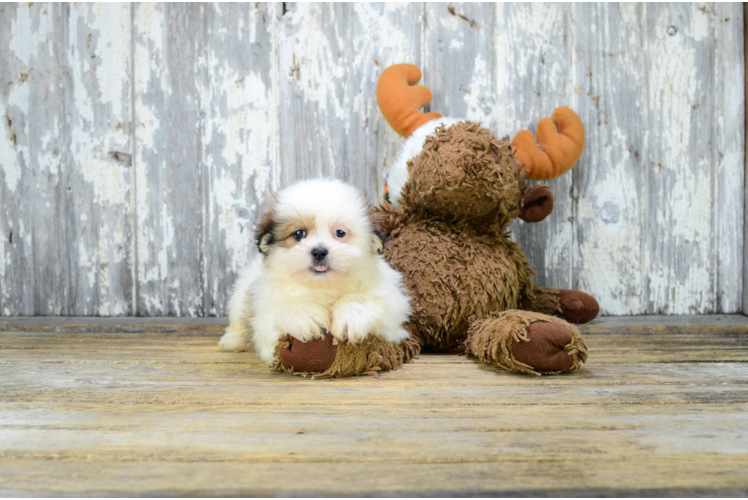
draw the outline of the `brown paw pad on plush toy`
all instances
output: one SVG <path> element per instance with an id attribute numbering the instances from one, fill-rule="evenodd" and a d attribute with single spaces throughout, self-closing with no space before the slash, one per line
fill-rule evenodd
<path id="1" fill-rule="evenodd" d="M 468 331 L 466 345 L 468 353 L 487 363 L 512 371 L 537 374 L 552 374 L 576 369 L 587 359 L 587 347 L 575 326 L 559 318 L 526 311 L 509 310 L 499 313 L 494 313 L 488 318 L 474 322 Z"/>
<path id="2" fill-rule="evenodd" d="M 337 340 L 330 334 L 325 332 L 322 337 L 304 342 L 289 336 L 283 337 L 277 347 L 276 361 L 272 368 L 276 371 L 317 378 L 335 378 L 359 375 L 375 375 L 379 372 L 396 370 L 404 363 L 409 361 L 421 351 L 417 341 L 407 339 L 398 345 L 371 335 L 362 342 L 358 343 Z"/>
<path id="3" fill-rule="evenodd" d="M 567 290 L 561 289 L 559 292 L 559 299 L 561 310 L 560 316 L 570 322 L 580 324 L 589 322 L 597 316 L 599 312 L 599 304 L 593 297 L 583 292 L 572 290 Z"/>

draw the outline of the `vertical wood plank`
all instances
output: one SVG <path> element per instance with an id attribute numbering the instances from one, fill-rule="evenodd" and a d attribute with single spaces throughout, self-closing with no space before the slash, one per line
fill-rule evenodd
<path id="1" fill-rule="evenodd" d="M 575 4 L 572 10 L 572 24 L 574 88 L 577 111 L 588 130 L 585 151 L 579 163 L 572 171 L 575 195 L 575 246 L 573 276 L 573 287 L 594 294 L 601 305 L 601 314 L 644 314 L 647 309 L 647 290 L 649 285 L 644 265 L 644 248 L 647 235 L 646 222 L 653 214 L 645 207 L 648 182 L 647 171 L 662 168 L 651 161 L 647 161 L 646 151 L 647 139 L 655 134 L 640 125 L 647 122 L 646 62 L 644 6 L 637 4 Z"/>
<path id="2" fill-rule="evenodd" d="M 130 195 L 132 161 L 130 138 L 131 127 L 130 62 L 130 46 L 131 18 L 129 4 L 72 4 L 68 6 L 63 44 L 66 55 L 64 80 L 67 157 L 63 167 L 68 178 L 64 216 L 67 220 L 67 257 L 72 263 L 70 288 L 66 314 L 115 316 L 132 314 Z"/>
<path id="3" fill-rule="evenodd" d="M 63 5 L 21 4 L 4 4 L 0 8 L 2 50 L 0 58 L 0 108 L 4 111 L 0 125 L 0 205 L 3 213 L 0 219 L 0 297 L 3 315 L 45 315 L 66 314 L 71 264 L 66 257 L 66 219 L 56 214 L 63 213 L 68 185 L 62 165 L 65 161 L 63 68 L 60 63 L 62 58 Z"/>
<path id="4" fill-rule="evenodd" d="M 744 197 L 743 254 L 743 279 L 742 302 L 742 310 L 743 314 L 748 315 L 748 276 L 748 244 L 745 243 L 748 241 L 748 224 L 745 223 L 748 221 L 748 182 L 745 181 L 748 179 L 748 120 L 743 124 L 744 128 L 746 150 L 744 149 L 745 158 L 744 181 Z M 744 87 L 745 113 L 746 117 L 748 118 L 748 62 L 745 58 L 748 58 L 748 3 L 744 3 L 743 18 L 743 28 L 744 44 L 743 61 L 745 73 Z"/>
<path id="5" fill-rule="evenodd" d="M 135 164 L 137 267 L 137 314 L 151 316 L 201 316 L 205 314 L 203 286 L 204 266 L 202 251 L 205 201 L 200 159 L 202 143 L 200 87 L 198 59 L 203 53 L 202 6 L 195 4 L 136 4 L 134 14 L 134 73 L 136 136 Z"/>
<path id="6" fill-rule="evenodd" d="M 714 173 L 719 162 L 713 141 L 715 111 L 714 78 L 714 53 L 713 23 L 717 22 L 711 5 L 671 4 L 667 6 L 647 6 L 645 10 L 647 82 L 647 129 L 658 133 L 649 135 L 644 160 L 655 168 L 648 168 L 647 195 L 647 243 L 645 262 L 649 283 L 648 313 L 693 314 L 712 312 L 716 309 L 716 296 L 714 292 L 716 240 L 714 224 Z"/>
<path id="7" fill-rule="evenodd" d="M 733 313 L 742 311 L 743 282 L 737 278 L 735 270 L 740 268 L 743 262 L 744 246 L 743 231 L 745 219 L 740 207 L 745 205 L 744 191 L 738 187 L 745 185 L 745 81 L 744 22 L 742 5 L 738 4 L 718 4 L 713 5 L 712 19 L 713 29 L 711 35 L 714 39 L 714 57 L 712 63 L 710 89 L 714 96 L 714 109 L 711 114 L 718 117 L 712 124 L 704 126 L 711 136 L 709 142 L 714 150 L 712 170 L 715 182 L 715 215 L 714 219 L 716 252 L 715 259 L 715 309 L 709 312 L 722 313 Z"/>
<path id="8" fill-rule="evenodd" d="M 277 188 L 275 165 L 278 154 L 278 109 L 274 101 L 275 86 L 273 80 L 275 59 L 273 43 L 274 27 L 281 7 L 265 4 L 208 4 L 204 10 L 205 35 L 205 54 L 201 61 L 202 160 L 205 191 L 204 263 L 205 315 L 226 315 L 232 283 L 254 254 L 253 227 L 262 200 Z"/>
<path id="9" fill-rule="evenodd" d="M 364 190 L 373 202 L 378 197 L 377 187 L 381 185 L 383 159 L 392 157 L 392 149 L 382 150 L 382 142 L 378 138 L 386 127 L 376 105 L 375 90 L 377 79 L 383 69 L 392 63 L 409 61 L 419 63 L 418 52 L 420 48 L 420 6 L 411 4 L 291 4 L 279 24 L 278 48 L 279 65 L 278 69 L 281 115 L 281 172 L 283 186 L 296 180 L 324 175 L 341 178 Z"/>
<path id="10" fill-rule="evenodd" d="M 435 95 L 432 109 L 449 116 L 480 121 L 499 137 L 512 136 L 523 127 L 533 129 L 539 119 L 550 114 L 556 106 L 570 105 L 571 89 L 569 70 L 570 52 L 568 40 L 569 6 L 562 4 L 430 4 L 426 7 L 425 52 L 425 79 Z M 571 176 L 566 175 L 548 182 L 556 199 L 554 211 L 549 218 L 539 224 L 527 224 L 518 220 L 512 225 L 514 239 L 520 243 L 532 266 L 538 273 L 535 282 L 541 285 L 570 287 L 572 229 Z"/>
<path id="11" fill-rule="evenodd" d="M 0 161 L 5 179 L 2 198 L 4 235 L 0 249 L 2 314 L 47 315 L 122 315 L 131 313 L 129 224 L 130 98 L 128 78 L 130 17 L 127 5 L 29 5 L 3 6 L 2 17 L 6 39 L 2 70 L 3 107 L 6 111 L 0 149 Z"/>

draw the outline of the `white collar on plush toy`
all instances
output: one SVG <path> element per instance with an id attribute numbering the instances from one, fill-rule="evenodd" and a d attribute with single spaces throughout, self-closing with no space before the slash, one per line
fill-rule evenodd
<path id="1" fill-rule="evenodd" d="M 432 134 L 442 125 L 449 127 L 456 123 L 465 120 L 443 117 L 426 122 L 413 132 L 413 134 L 406 140 L 395 161 L 390 168 L 389 172 L 385 180 L 385 186 L 384 199 L 391 201 L 396 208 L 399 208 L 401 199 L 402 191 L 409 177 L 407 162 L 419 154 L 422 149 L 427 137 Z"/>

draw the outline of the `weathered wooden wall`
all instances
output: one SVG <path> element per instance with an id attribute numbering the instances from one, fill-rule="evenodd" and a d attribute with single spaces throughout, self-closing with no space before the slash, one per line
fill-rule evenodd
<path id="1" fill-rule="evenodd" d="M 353 182 L 376 198 L 401 139 L 388 128 L 375 105 L 374 90 L 379 73 L 389 64 L 406 61 L 420 65 L 435 97 L 430 109 L 480 120 L 498 132 L 530 127 L 557 105 L 568 104 L 579 112 L 589 131 L 586 152 L 572 173 L 551 182 L 557 201 L 555 213 L 540 225 L 515 224 L 515 233 L 538 272 L 538 283 L 583 289 L 597 296 L 605 314 L 740 312 L 743 301 L 745 112 L 744 18 L 741 4 L 581 4 L 577 5 L 411 4 L 133 4 L 20 4 L 0 5 L 0 177 L 0 315 L 224 315 L 231 283 L 252 253 L 251 234 L 257 206 L 266 195 L 299 178 L 328 174 Z"/>

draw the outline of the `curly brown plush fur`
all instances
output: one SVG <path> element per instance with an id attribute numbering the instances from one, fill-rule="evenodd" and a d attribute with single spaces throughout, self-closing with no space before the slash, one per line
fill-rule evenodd
<path id="1" fill-rule="evenodd" d="M 525 186 L 507 140 L 497 140 L 490 131 L 473 122 L 460 122 L 448 128 L 442 126 L 431 136 L 427 138 L 420 154 L 407 165 L 411 173 L 410 182 L 405 186 L 402 204 L 440 215 L 449 221 L 469 221 L 474 225 L 484 225 L 486 230 L 503 230 L 519 212 L 519 204 Z"/>
<path id="2" fill-rule="evenodd" d="M 511 310 L 500 313 L 492 313 L 489 318 L 475 322 L 469 329 L 466 344 L 468 353 L 487 363 L 512 371 L 535 374 L 544 373 L 548 374 L 577 369 L 587 358 L 587 348 L 577 328 L 562 319 L 538 313 Z M 538 343 L 541 349 L 531 350 L 523 349 L 530 343 Z M 559 360 L 549 359 L 556 356 Z"/>
<path id="3" fill-rule="evenodd" d="M 413 339 L 407 339 L 399 344 L 394 344 L 374 336 L 367 337 L 363 342 L 355 344 L 345 341 L 336 341 L 330 334 L 325 334 L 323 338 L 306 342 L 302 342 L 286 336 L 276 347 L 275 362 L 270 368 L 274 371 L 318 379 L 323 378 L 337 378 L 361 375 L 377 375 L 378 371 L 394 371 L 420 353 L 420 344 Z"/>
<path id="4" fill-rule="evenodd" d="M 576 328 L 549 315 L 566 316 L 559 289 L 538 287 L 530 280 L 534 273 L 518 244 L 509 239 L 508 225 L 520 214 L 524 195 L 530 193 L 535 201 L 538 197 L 538 190 L 527 190 L 520 166 L 514 156 L 507 140 L 498 140 L 488 130 L 473 122 L 460 122 L 448 128 L 443 126 L 427 139 L 420 154 L 408 163 L 410 177 L 403 189 L 399 210 L 387 202 L 371 210 L 374 223 L 388 238 L 384 255 L 388 262 L 401 273 L 412 298 L 413 313 L 408 328 L 425 349 L 444 352 L 467 352 L 482 360 L 510 370 L 528 373 L 553 372 L 577 369 L 586 358 L 586 348 Z M 543 356 L 549 359 L 552 353 L 532 355 L 531 359 L 548 369 L 538 369 L 515 359 L 509 338 L 522 342 L 531 342 L 517 331 L 539 321 L 549 324 L 542 335 L 551 339 L 541 348 L 539 341 L 532 345 L 540 350 L 550 349 L 562 339 L 570 340 L 554 350 L 567 354 L 571 358 L 557 357 L 555 363 L 543 365 Z M 592 300 L 574 302 L 587 306 L 597 302 L 580 292 L 569 292 Z M 488 356 L 481 344 L 498 347 Z M 490 328 L 481 322 L 491 319 Z M 534 213 L 533 221 L 544 218 Z M 552 198 L 544 206 L 552 206 Z"/>

